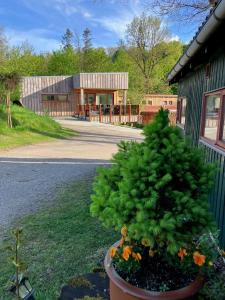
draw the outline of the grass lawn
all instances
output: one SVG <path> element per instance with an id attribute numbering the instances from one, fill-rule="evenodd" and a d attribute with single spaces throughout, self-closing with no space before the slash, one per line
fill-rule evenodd
<path id="1" fill-rule="evenodd" d="M 67 138 L 74 135 L 74 131 L 68 129 L 64 129 L 56 122 L 48 116 L 39 116 L 27 109 L 12 104 L 12 116 L 13 128 L 11 129 L 7 127 L 6 122 L 6 117 L 4 105 L 0 105 L 0 149 L 10 148 L 27 144 L 31 144 L 50 140 L 54 138 Z"/>
<path id="2" fill-rule="evenodd" d="M 73 276 L 84 274 L 92 270 L 102 258 L 106 250 L 117 238 L 113 230 L 108 230 L 102 227 L 99 221 L 91 217 L 89 211 L 92 177 L 69 185 L 57 195 L 54 207 L 44 209 L 19 221 L 19 224 L 23 227 L 24 239 L 22 247 L 23 259 L 28 265 L 28 275 L 36 291 L 35 295 L 37 300 L 52 300 L 57 299 L 62 285 L 67 283 Z M 9 241 L 6 240 L 0 244 L 0 299 L 5 300 L 12 299 L 3 289 L 8 279 L 13 273 L 13 268 L 7 261 L 8 253 L 4 250 Z"/>

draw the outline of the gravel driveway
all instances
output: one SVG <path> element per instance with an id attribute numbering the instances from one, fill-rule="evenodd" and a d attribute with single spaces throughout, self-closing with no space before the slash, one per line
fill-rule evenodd
<path id="1" fill-rule="evenodd" d="M 93 175 L 97 166 L 110 164 L 110 159 L 117 150 L 117 143 L 121 140 L 142 140 L 141 130 L 110 125 L 77 121 L 72 119 L 62 120 L 58 121 L 65 127 L 73 129 L 80 134 L 68 140 L 61 140 L 33 145 L 25 146 L 6 151 L 0 151 L 0 226 L 10 225 L 12 221 L 26 214 L 33 212 L 44 205 L 54 200 L 54 195 L 68 183 L 79 179 L 82 177 Z"/>

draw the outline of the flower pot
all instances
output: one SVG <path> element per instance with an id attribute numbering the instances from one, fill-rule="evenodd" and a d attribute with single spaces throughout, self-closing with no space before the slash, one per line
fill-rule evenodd
<path id="1" fill-rule="evenodd" d="M 173 290 L 164 292 L 153 292 L 136 287 L 130 284 L 120 277 L 113 267 L 111 263 L 111 258 L 108 251 L 104 261 L 105 267 L 106 272 L 110 280 L 110 300 L 144 300 L 142 299 L 149 300 L 171 300 L 188 299 L 192 299 L 197 293 L 203 285 L 203 277 L 197 277 L 192 283 L 185 287 L 177 290 Z M 117 247 L 119 246 L 119 241 L 112 246 Z"/>

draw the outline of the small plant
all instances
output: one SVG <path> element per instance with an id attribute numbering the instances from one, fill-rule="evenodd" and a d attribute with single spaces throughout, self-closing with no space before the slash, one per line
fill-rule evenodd
<path id="1" fill-rule="evenodd" d="M 126 236 L 122 234 L 122 240 L 119 247 L 111 251 L 112 261 L 118 271 L 124 270 L 131 275 L 139 269 L 144 269 L 146 265 L 151 265 L 157 261 L 168 266 L 168 270 L 174 265 L 185 274 L 185 268 L 194 274 L 198 273 L 199 269 L 204 270 L 203 266 L 208 266 L 212 258 L 198 240 L 216 227 L 209 211 L 208 195 L 213 184 L 214 166 L 204 162 L 204 156 L 202 150 L 194 149 L 185 141 L 179 128 L 169 125 L 168 111 L 161 109 L 152 123 L 144 128 L 145 139 L 142 143 L 130 142 L 122 142 L 119 146 L 119 152 L 114 156 L 112 168 L 100 169 L 94 184 L 94 192 L 92 196 L 91 212 L 101 220 L 108 227 L 113 227 L 118 231 L 122 228 L 126 228 Z M 134 258 L 139 253 L 139 259 Z"/>
<path id="2" fill-rule="evenodd" d="M 21 299 L 19 293 L 19 284 L 23 275 L 27 268 L 25 264 L 21 259 L 19 254 L 19 250 L 21 245 L 22 239 L 22 229 L 16 229 L 12 231 L 13 239 L 14 237 L 14 242 L 9 246 L 7 248 L 11 255 L 10 257 L 10 261 L 14 267 L 15 273 L 15 275 L 12 283 L 15 284 L 16 292 L 17 299 Z"/>

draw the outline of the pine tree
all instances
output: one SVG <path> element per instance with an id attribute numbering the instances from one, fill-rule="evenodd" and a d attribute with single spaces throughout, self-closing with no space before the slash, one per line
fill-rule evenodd
<path id="1" fill-rule="evenodd" d="M 72 42 L 74 35 L 72 31 L 68 28 L 67 27 L 66 31 L 62 37 L 62 42 L 61 40 L 63 47 L 63 49 L 71 49 L 73 48 L 73 44 Z"/>
<path id="2" fill-rule="evenodd" d="M 119 152 L 114 156 L 112 168 L 101 168 L 94 184 L 94 192 L 92 196 L 91 212 L 94 216 L 98 216 L 106 226 L 113 226 L 118 231 L 123 225 L 127 226 L 129 238 L 140 241 L 144 239 L 149 246 L 155 249 L 163 249 L 171 254 L 175 254 L 180 249 L 207 231 L 213 225 L 211 214 L 209 213 L 208 196 L 211 187 L 214 170 L 214 166 L 204 163 L 204 154 L 198 149 L 193 149 L 184 139 L 179 128 L 173 126 L 169 126 L 168 111 L 161 109 L 157 115 L 153 123 L 144 128 L 145 139 L 142 143 L 130 142 L 124 142 L 119 145 Z"/>
<path id="3" fill-rule="evenodd" d="M 92 43 L 91 32 L 89 28 L 86 28 L 83 32 L 83 50 L 86 51 L 92 48 Z"/>

